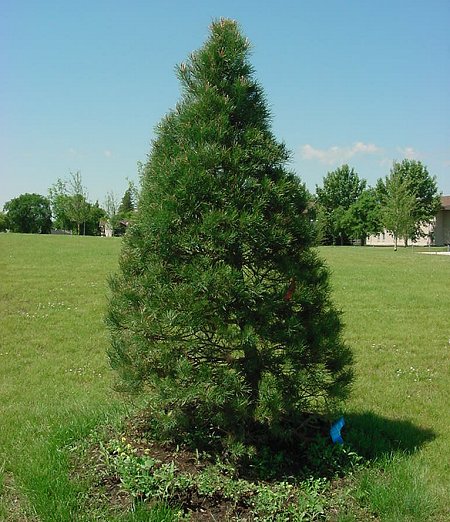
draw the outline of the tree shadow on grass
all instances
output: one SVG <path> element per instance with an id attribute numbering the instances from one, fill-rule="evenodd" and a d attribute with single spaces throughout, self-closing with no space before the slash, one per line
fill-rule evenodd
<path id="1" fill-rule="evenodd" d="M 371 412 L 363 413 L 349 413 L 345 415 L 344 442 L 348 442 L 360 455 L 368 459 L 378 458 L 395 452 L 410 453 L 417 451 L 420 447 L 436 438 L 436 434 L 433 430 L 419 427 L 412 422 L 405 420 L 397 420 L 379 416 Z"/>
<path id="2" fill-rule="evenodd" d="M 433 430 L 419 427 L 410 421 L 389 419 L 370 412 L 364 413 L 350 413 L 345 415 L 345 426 L 342 431 L 344 445 L 333 444 L 329 432 L 330 424 L 325 418 L 321 418 L 315 428 L 286 447 L 280 446 L 268 433 L 262 444 L 255 444 L 255 455 L 240 472 L 247 478 L 256 478 L 262 480 L 280 480 L 287 476 L 306 477 L 324 477 L 345 476 L 356 464 L 361 462 L 361 457 L 365 460 L 371 460 L 396 453 L 411 454 L 427 443 L 435 439 L 436 435 Z"/>
<path id="3" fill-rule="evenodd" d="M 344 445 L 333 444 L 329 433 L 331 424 L 328 417 L 312 414 L 305 414 L 297 419 L 289 419 L 275 429 L 264 424 L 256 423 L 247 427 L 243 437 L 229 438 L 220 437 L 207 423 L 203 426 L 196 426 L 196 431 L 187 433 L 183 431 L 172 434 L 174 439 L 168 444 L 155 437 L 154 429 L 148 432 L 148 417 L 140 417 L 130 422 L 131 438 L 137 434 L 138 438 L 154 440 L 153 452 L 158 445 L 160 455 L 158 459 L 165 462 L 175 458 L 178 469 L 186 468 L 184 461 L 195 462 L 200 453 L 205 462 L 212 464 L 219 461 L 231 464 L 240 477 L 249 480 L 260 480 L 268 482 L 274 482 L 294 477 L 298 479 L 344 476 L 363 460 L 371 460 L 396 453 L 412 453 L 425 444 L 435 439 L 436 435 L 432 430 L 419 427 L 410 421 L 389 419 L 370 412 L 363 413 L 349 413 L 345 415 L 345 425 L 342 431 Z M 185 449 L 182 453 L 178 452 L 179 445 Z"/>

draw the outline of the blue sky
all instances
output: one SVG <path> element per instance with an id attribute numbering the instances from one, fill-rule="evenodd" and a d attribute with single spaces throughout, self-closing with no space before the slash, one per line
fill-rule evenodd
<path id="1" fill-rule="evenodd" d="M 146 160 L 155 125 L 181 96 L 173 67 L 204 43 L 211 19 L 223 17 L 235 18 L 253 45 L 252 61 L 272 111 L 274 133 L 292 152 L 292 167 L 312 192 L 327 173 L 346 162 L 371 184 L 388 173 L 394 159 L 412 158 L 421 160 L 438 180 L 439 190 L 450 195 L 450 1 L 446 0 L 272 1 L 179 1 L 93 0 L 65 1 L 3 0 L 0 6 L 0 186 L 0 204 L 27 191 L 45 195 L 57 178 L 67 178 L 70 172 L 80 171 L 90 199 L 102 203 L 110 190 L 120 198 L 127 187 L 126 178 L 137 180 L 137 162 Z"/>

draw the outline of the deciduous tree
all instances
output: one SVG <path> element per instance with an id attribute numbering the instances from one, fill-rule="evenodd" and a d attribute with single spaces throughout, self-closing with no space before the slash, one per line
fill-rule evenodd
<path id="1" fill-rule="evenodd" d="M 328 173 L 324 178 L 323 183 L 323 187 L 316 187 L 316 198 L 318 229 L 323 243 L 328 244 L 347 244 L 352 234 L 347 225 L 346 213 L 350 206 L 356 202 L 366 187 L 366 181 L 359 178 L 358 174 L 346 164 L 333 171 Z"/>
<path id="2" fill-rule="evenodd" d="M 65 180 L 59 179 L 49 188 L 49 200 L 50 200 L 53 218 L 55 228 L 58 229 L 72 231 L 75 225 L 71 220 L 69 216 L 69 195 L 66 187 L 67 183 Z"/>
<path id="3" fill-rule="evenodd" d="M 414 224 L 409 230 L 408 234 L 405 238 L 405 243 L 409 240 L 415 240 L 426 235 L 424 231 L 424 226 L 430 223 L 434 218 L 440 207 L 440 198 L 436 178 L 430 175 L 426 167 L 420 161 L 405 159 L 400 162 L 394 162 L 391 172 L 391 176 L 398 178 L 397 184 L 404 182 L 409 191 L 414 197 L 415 202 L 411 211 L 411 214 Z M 379 179 L 377 187 L 381 197 L 385 197 L 387 192 L 387 184 Z"/>
<path id="4" fill-rule="evenodd" d="M 0 212 L 0 232 L 4 232 L 6 231 L 8 227 L 7 222 L 7 217 L 5 213 L 4 212 Z"/>
<path id="5" fill-rule="evenodd" d="M 106 221 L 106 225 L 111 229 L 113 236 L 117 229 L 119 220 L 118 211 L 119 205 L 115 195 L 112 191 L 107 193 L 104 203 Z"/>
<path id="6" fill-rule="evenodd" d="M 71 173 L 68 183 L 70 199 L 68 200 L 69 206 L 68 206 L 70 218 L 76 223 L 78 236 L 81 232 L 81 225 L 85 225 L 89 215 L 89 206 L 87 192 L 86 188 L 83 186 L 82 181 L 81 174 L 78 170 L 76 173 Z M 83 229 L 83 234 L 85 234 L 85 226 Z"/>
<path id="7" fill-rule="evenodd" d="M 88 203 L 89 208 L 89 212 L 87 218 L 85 222 L 85 235 L 100 235 L 101 231 L 100 226 L 101 221 L 105 218 L 105 210 L 101 208 L 97 200 L 94 204 Z"/>
<path id="8" fill-rule="evenodd" d="M 349 237 L 355 240 L 360 240 L 361 244 L 364 245 L 368 236 L 373 234 L 377 234 L 382 231 L 381 216 L 381 207 L 377 191 L 373 188 L 368 188 L 363 191 L 355 202 L 351 204 L 344 216 L 344 228 L 348 231 Z"/>
<path id="9" fill-rule="evenodd" d="M 397 250 L 398 242 L 398 238 L 403 238 L 406 246 L 408 238 L 414 236 L 416 224 L 414 214 L 416 199 L 414 195 L 409 181 L 402 176 L 399 171 L 393 170 L 390 175 L 385 180 L 383 187 L 382 206 L 381 217 L 383 225 L 394 237 L 394 249 Z"/>
<path id="10" fill-rule="evenodd" d="M 86 223 L 89 218 L 90 209 L 90 205 L 88 201 L 87 191 L 82 182 L 81 172 L 77 171 L 76 173 L 70 173 L 69 180 L 59 179 L 49 190 L 49 194 L 52 205 L 53 214 L 58 227 L 71 230 L 74 226 L 79 236 L 83 227 L 83 234 L 86 234 Z"/>
<path id="11" fill-rule="evenodd" d="M 9 201 L 4 205 L 4 209 L 7 219 L 7 225 L 10 230 L 14 232 L 29 233 L 39 233 L 46 234 L 50 233 L 52 225 L 50 203 L 43 195 L 26 193 L 19 196 Z"/>

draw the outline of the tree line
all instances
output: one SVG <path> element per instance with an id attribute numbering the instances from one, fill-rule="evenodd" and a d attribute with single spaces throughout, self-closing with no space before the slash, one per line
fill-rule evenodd
<path id="1" fill-rule="evenodd" d="M 426 167 L 420 161 L 405 159 L 400 162 L 394 162 L 389 175 L 379 179 L 374 187 L 368 187 L 365 179 L 360 178 L 353 168 L 344 165 L 326 175 L 322 187 L 317 187 L 312 209 L 319 241 L 323 244 L 345 245 L 358 241 L 364 245 L 368 236 L 386 231 L 393 235 L 396 249 L 398 240 L 403 239 L 405 246 L 409 242 L 425 236 L 424 226 L 431 222 L 440 208 L 440 198 L 435 177 L 431 176 Z"/>
<path id="2" fill-rule="evenodd" d="M 420 161 L 405 159 L 400 162 L 394 162 L 389 175 L 379 179 L 373 188 L 348 165 L 343 165 L 324 176 L 322 186 L 316 186 L 316 193 L 310 196 L 310 214 L 315 226 L 318 242 L 327 245 L 345 245 L 357 242 L 364 245 L 368 236 L 387 231 L 393 235 L 396 249 L 399 240 L 403 240 L 405 245 L 425 235 L 424 226 L 432 221 L 440 207 L 440 200 L 436 179 Z M 69 179 L 59 179 L 50 187 L 48 197 L 35 194 L 23 194 L 4 204 L 4 212 L 0 214 L 0 231 L 7 230 L 25 233 L 50 233 L 52 228 L 65 230 L 80 235 L 99 235 L 106 226 L 115 235 L 123 234 L 127 225 L 133 217 L 137 204 L 137 189 L 131 181 L 120 203 L 112 192 L 107 193 L 103 206 L 89 201 L 87 191 L 83 184 L 80 172 L 70 174 Z"/>
<path id="3" fill-rule="evenodd" d="M 137 190 L 133 182 L 129 181 L 128 186 L 120 202 L 112 192 L 108 193 L 101 207 L 98 201 L 90 203 L 87 190 L 83 183 L 81 174 L 78 170 L 66 179 L 60 178 L 49 188 L 48 196 L 27 193 L 14 198 L 6 203 L 0 216 L 0 231 L 10 230 L 11 232 L 48 234 L 53 229 L 62 230 L 79 235 L 100 235 L 108 227 L 112 235 L 119 235 L 123 234 L 128 223 L 133 219 L 137 204 Z"/>

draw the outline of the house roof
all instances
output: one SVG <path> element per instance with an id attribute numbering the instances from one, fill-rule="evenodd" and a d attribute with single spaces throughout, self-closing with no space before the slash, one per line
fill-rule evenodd
<path id="1" fill-rule="evenodd" d="M 441 205 L 442 209 L 446 210 L 450 210 L 450 195 L 446 196 L 441 196 Z"/>

